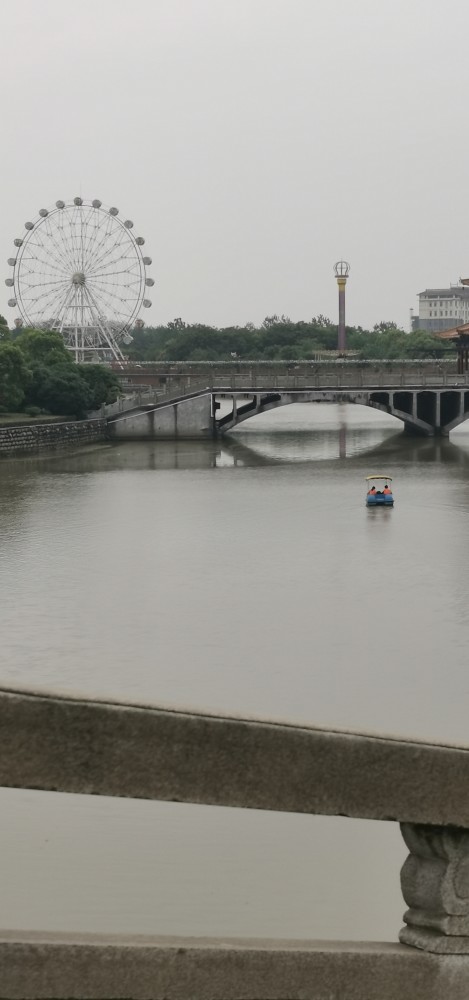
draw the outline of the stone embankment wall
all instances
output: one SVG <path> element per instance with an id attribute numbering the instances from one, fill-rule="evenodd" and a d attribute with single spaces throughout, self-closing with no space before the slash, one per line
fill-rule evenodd
<path id="1" fill-rule="evenodd" d="M 88 444 L 106 439 L 107 433 L 106 419 L 89 420 L 61 423 L 27 424 L 0 427 L 0 459 L 25 454 L 35 454 L 48 449 L 66 449 L 76 446 Z"/>

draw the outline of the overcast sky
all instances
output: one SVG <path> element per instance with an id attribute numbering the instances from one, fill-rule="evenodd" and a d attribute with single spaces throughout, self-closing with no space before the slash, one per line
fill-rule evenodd
<path id="1" fill-rule="evenodd" d="M 60 198 L 96 198 L 119 207 L 146 239 L 146 250 L 153 257 L 153 306 L 143 316 L 150 325 L 176 318 L 219 325 L 257 323 L 273 312 L 304 320 L 320 313 L 337 317 L 333 262 L 344 256 L 351 264 L 347 306 L 347 322 L 367 327 L 389 318 L 407 328 L 418 291 L 469 276 L 469 236 L 467 231 L 468 143 L 465 126 L 468 88 L 469 3 L 461 0 L 200 0 L 0 0 L 2 32 L 1 246 L 6 278 L 13 239 L 24 234 L 24 222 Z M 6 305 L 10 293 L 2 283 L 0 309 L 11 321 L 17 313 Z"/>

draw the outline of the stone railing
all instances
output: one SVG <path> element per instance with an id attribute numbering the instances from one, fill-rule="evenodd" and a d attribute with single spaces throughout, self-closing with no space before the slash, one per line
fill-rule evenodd
<path id="1" fill-rule="evenodd" d="M 131 938 L 0 932 L 0 997 L 4 1000 L 60 1000 L 64 998 L 144 1000 L 372 1000 L 467 1000 L 469 989 L 469 749 L 275 723 L 157 709 L 150 707 L 2 690 L 0 694 L 0 784 L 4 786 L 362 818 L 399 821 L 410 853 L 400 875 L 407 907 L 399 943 L 385 945 L 336 942 Z"/>
<path id="2" fill-rule="evenodd" d="M 448 388 L 469 386 L 469 374 L 413 372 L 374 371 L 367 369 L 358 371 L 318 372 L 302 375 L 259 374 L 249 375 L 231 373 L 225 378 L 218 376 L 212 379 L 208 374 L 205 384 L 208 388 L 223 391 L 243 391 L 250 389 L 265 391 L 279 390 L 324 389 L 398 388 L 403 387 L 418 389 L 429 388 Z"/>

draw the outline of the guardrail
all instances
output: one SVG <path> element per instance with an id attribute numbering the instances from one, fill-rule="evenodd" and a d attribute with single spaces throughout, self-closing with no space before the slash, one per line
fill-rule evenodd
<path id="1" fill-rule="evenodd" d="M 363 370 L 348 373 L 326 374 L 317 373 L 310 375 L 258 375 L 232 374 L 228 377 L 211 379 L 208 375 L 204 382 L 207 387 L 214 389 L 223 387 L 223 391 L 251 388 L 263 391 L 298 389 L 358 389 L 393 388 L 407 387 L 412 389 L 433 388 L 460 388 L 469 385 L 469 374 L 458 375 L 453 373 L 425 374 L 417 379 L 414 373 L 396 374 L 385 372 L 375 372 Z"/>
<path id="2" fill-rule="evenodd" d="M 408 907 L 400 944 L 355 944 L 322 942 L 210 941 L 198 940 L 0 933 L 0 997 L 12 1000 L 58 1000 L 65 997 L 86 1000 L 243 1000 L 464 1000 L 469 991 L 469 749 L 327 730 L 285 723 L 163 710 L 152 707 L 2 690 L 0 694 L 0 783 L 4 786 L 261 809 L 399 821 L 410 853 L 402 872 L 402 887 Z"/>

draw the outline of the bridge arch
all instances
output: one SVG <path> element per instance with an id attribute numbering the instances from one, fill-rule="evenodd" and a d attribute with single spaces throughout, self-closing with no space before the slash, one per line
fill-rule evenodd
<path id="1" fill-rule="evenodd" d="M 364 391 L 348 392 L 329 390 L 311 390 L 294 392 L 277 390 L 279 391 L 253 393 L 251 397 L 240 405 L 239 398 L 245 399 L 246 395 L 226 392 L 222 395 L 233 400 L 232 412 L 216 420 L 217 429 L 222 435 L 252 417 L 276 408 L 300 402 L 328 402 L 335 403 L 344 402 L 367 406 L 395 417 L 404 423 L 406 427 L 422 434 L 431 435 L 435 433 L 435 426 L 418 415 L 414 392 L 402 390 L 394 392 L 388 391 Z"/>

